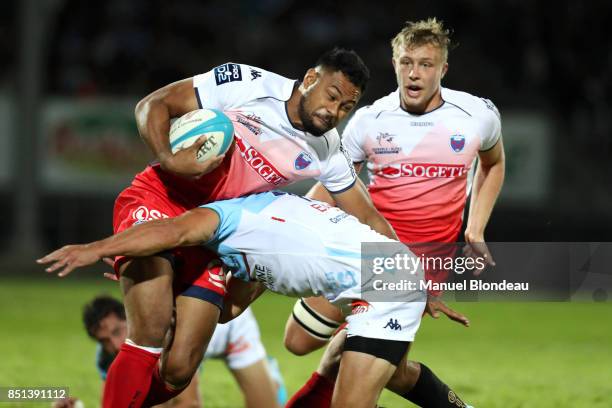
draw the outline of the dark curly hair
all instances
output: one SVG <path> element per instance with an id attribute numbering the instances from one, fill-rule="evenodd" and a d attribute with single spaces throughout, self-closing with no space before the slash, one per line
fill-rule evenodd
<path id="1" fill-rule="evenodd" d="M 90 302 L 83 307 L 83 322 L 87 332 L 90 337 L 94 338 L 94 333 L 97 329 L 102 319 L 103 319 L 110 315 L 114 314 L 120 319 L 125 320 L 126 318 L 124 306 L 120 301 L 110 296 L 103 295 L 96 297 Z"/>
<path id="2" fill-rule="evenodd" d="M 340 71 L 350 80 L 352 84 L 360 88 L 363 94 L 370 78 L 370 73 L 368 68 L 358 54 L 354 51 L 336 47 L 331 50 L 326 52 L 318 58 L 316 65 L 330 70 L 334 72 Z"/>

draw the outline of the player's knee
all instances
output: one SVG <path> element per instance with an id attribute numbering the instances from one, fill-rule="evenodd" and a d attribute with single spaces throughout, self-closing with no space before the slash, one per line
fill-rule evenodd
<path id="1" fill-rule="evenodd" d="M 407 360 L 405 364 L 400 363 L 386 386 L 387 389 L 400 395 L 402 395 L 412 389 L 418 380 L 420 373 L 420 364 L 417 362 Z"/>
<path id="2" fill-rule="evenodd" d="M 204 354 L 201 352 L 185 350 L 176 352 L 173 350 L 169 355 L 163 366 L 162 373 L 164 380 L 171 385 L 178 387 L 188 384 L 196 372 Z"/>
<path id="3" fill-rule="evenodd" d="M 183 387 L 190 382 L 192 378 L 196 371 L 191 369 L 188 365 L 183 365 L 177 364 L 175 365 L 167 365 L 163 370 L 163 378 L 165 382 L 175 387 Z"/>
<path id="4" fill-rule="evenodd" d="M 304 299 L 299 299 L 296 303 L 286 326 L 284 339 L 284 343 L 287 350 L 296 355 L 304 355 L 318 349 L 327 343 L 340 324 L 326 317 L 307 305 Z"/>
<path id="5" fill-rule="evenodd" d="M 291 328 L 286 330 L 284 338 L 284 345 L 287 350 L 293 354 L 297 356 L 302 356 L 308 354 L 317 348 L 317 347 L 310 344 L 312 341 L 307 334 L 302 332 L 298 327 Z"/>

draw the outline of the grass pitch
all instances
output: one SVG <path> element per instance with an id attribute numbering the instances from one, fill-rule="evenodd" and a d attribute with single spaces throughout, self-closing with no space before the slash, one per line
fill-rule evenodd
<path id="1" fill-rule="evenodd" d="M 411 358 L 425 363 L 446 382 L 452 386 L 465 401 L 477 407 L 612 407 L 612 303 L 454 303 L 453 307 L 469 316 L 473 327 L 466 329 L 441 317 L 438 322 L 428 318 L 424 320 L 411 351 Z M 94 363 L 95 344 L 87 336 L 81 324 L 81 306 L 97 294 L 106 293 L 119 296 L 118 285 L 103 279 L 87 280 L 70 277 L 64 279 L 42 276 L 30 279 L 0 279 L 0 349 L 3 353 L 0 362 L 0 387 L 15 386 L 70 386 L 70 395 L 79 396 L 87 408 L 99 406 L 100 382 Z M 254 308 L 268 353 L 278 359 L 290 396 L 303 384 L 317 365 L 321 352 L 302 357 L 294 357 L 284 350 L 282 343 L 283 328 L 294 300 L 269 293 L 256 302 Z M 242 406 L 241 395 L 233 379 L 220 360 L 205 362 L 200 382 L 206 407 L 232 408 Z M 412 406 L 390 392 L 384 392 L 379 404 L 387 408 Z M 48 407 L 49 403 L 15 404 L 0 402 L 0 407 Z"/>

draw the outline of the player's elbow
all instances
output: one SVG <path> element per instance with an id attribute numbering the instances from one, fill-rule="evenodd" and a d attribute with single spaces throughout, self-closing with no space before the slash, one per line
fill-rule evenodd
<path id="1" fill-rule="evenodd" d="M 154 93 L 149 94 L 143 98 L 139 101 L 137 103 L 135 107 L 135 115 L 137 119 L 145 113 L 149 111 L 150 109 L 151 103 L 156 101 L 156 96 L 157 92 L 152 92 Z"/>
<path id="2" fill-rule="evenodd" d="M 203 240 L 196 240 L 193 233 L 187 228 L 183 225 L 175 225 L 172 232 L 176 246 L 177 247 L 195 245 Z"/>
<path id="3" fill-rule="evenodd" d="M 146 129 L 146 125 L 152 109 L 152 105 L 155 103 L 151 96 L 154 94 L 151 94 L 142 99 L 136 104 L 134 112 L 135 117 L 138 128 L 142 130 Z"/>
<path id="4" fill-rule="evenodd" d="M 134 114 L 137 120 L 148 107 L 148 97 L 146 97 L 142 99 L 136 104 L 134 111 Z"/>
<path id="5" fill-rule="evenodd" d="M 136 104 L 134 112 L 136 121 L 139 128 L 145 128 L 149 118 L 159 114 L 160 109 L 168 111 L 168 103 L 166 100 L 168 93 L 163 87 L 149 94 L 143 98 Z"/>

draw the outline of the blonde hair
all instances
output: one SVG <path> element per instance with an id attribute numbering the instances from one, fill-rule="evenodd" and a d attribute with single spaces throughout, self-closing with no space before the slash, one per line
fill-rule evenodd
<path id="1" fill-rule="evenodd" d="M 450 31 L 444 28 L 442 21 L 438 21 L 435 17 L 425 20 L 421 20 L 416 22 L 408 21 L 405 26 L 391 41 L 394 58 L 399 55 L 401 49 L 417 47 L 424 45 L 430 44 L 440 48 L 443 54 L 444 61 L 446 61 L 448 56 L 448 51 L 450 44 Z"/>

